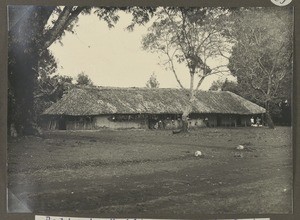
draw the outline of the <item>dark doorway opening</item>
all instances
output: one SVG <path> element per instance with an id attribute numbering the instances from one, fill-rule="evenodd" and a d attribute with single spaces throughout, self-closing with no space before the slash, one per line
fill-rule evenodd
<path id="1" fill-rule="evenodd" d="M 60 118 L 59 121 L 59 130 L 66 130 L 66 120 L 64 118 Z"/>
<path id="2" fill-rule="evenodd" d="M 239 115 L 237 118 L 237 126 L 241 126 L 241 117 Z"/>
<path id="3" fill-rule="evenodd" d="M 219 115 L 217 115 L 217 125 L 218 127 L 221 126 L 222 121 L 222 117 Z"/>

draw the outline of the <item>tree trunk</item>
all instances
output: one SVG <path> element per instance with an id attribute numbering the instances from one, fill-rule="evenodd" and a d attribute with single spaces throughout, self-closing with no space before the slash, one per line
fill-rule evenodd
<path id="1" fill-rule="evenodd" d="M 270 108 L 269 101 L 266 101 L 265 107 L 266 105 L 266 122 L 268 126 L 270 129 L 274 129 L 275 125 L 274 127 L 274 123 L 270 114 Z"/>
<path id="2" fill-rule="evenodd" d="M 192 112 L 192 103 L 193 103 L 195 98 L 194 95 L 194 91 L 190 91 L 190 97 L 189 102 L 184 111 L 182 115 L 182 132 L 188 132 L 189 126 L 189 122 L 188 120 L 189 116 Z"/>
<path id="3" fill-rule="evenodd" d="M 8 127 L 13 126 L 18 135 L 34 135 L 39 134 L 37 127 L 36 118 L 34 108 L 34 89 L 38 74 L 37 71 L 39 55 L 39 45 L 43 31 L 45 20 L 48 18 L 44 18 L 45 14 L 45 9 L 35 6 L 30 13 L 28 13 L 16 24 L 10 28 L 9 35 L 9 62 L 8 69 L 9 87 L 8 108 L 9 106 L 8 115 Z M 49 16 L 50 12 L 46 15 Z"/>
<path id="4" fill-rule="evenodd" d="M 182 132 L 188 132 L 188 117 L 189 113 L 188 112 L 184 112 L 182 116 L 182 129 L 181 127 Z"/>
<path id="5" fill-rule="evenodd" d="M 274 123 L 272 119 L 270 114 L 267 112 L 266 113 L 266 119 L 268 126 L 270 129 L 274 129 L 275 128 Z"/>
<path id="6" fill-rule="evenodd" d="M 179 130 L 177 130 L 173 131 L 173 134 L 177 134 L 183 132 L 183 133 L 187 133 L 188 131 L 188 117 L 190 113 L 189 108 L 188 110 L 188 106 L 184 112 L 183 112 L 182 116 L 181 120 L 182 118 L 182 123 Z"/>
<path id="7" fill-rule="evenodd" d="M 33 124 L 35 123 L 34 117 L 33 100 L 34 102 L 33 96 L 34 88 L 35 84 L 36 74 L 33 68 L 37 65 L 38 54 L 33 51 L 29 54 L 25 53 L 21 45 L 16 45 L 15 49 L 10 54 L 14 59 L 16 63 L 15 65 L 10 67 L 9 69 L 12 73 L 10 85 L 13 92 L 13 96 L 12 98 L 14 101 L 10 107 L 13 115 L 9 118 L 13 121 L 11 121 L 15 126 L 16 130 L 19 135 L 29 135 L 34 134 L 34 128 Z"/>
<path id="8" fill-rule="evenodd" d="M 190 81 L 189 98 L 189 103 L 186 107 L 186 108 L 183 113 L 182 118 L 182 132 L 188 132 L 188 124 L 189 126 L 188 117 L 189 115 L 192 111 L 192 104 L 194 100 L 194 75 L 196 75 L 192 72 L 191 74 L 190 72 Z"/>

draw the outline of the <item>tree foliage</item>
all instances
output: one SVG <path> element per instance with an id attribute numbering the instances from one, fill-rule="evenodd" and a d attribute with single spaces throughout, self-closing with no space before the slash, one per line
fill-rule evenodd
<path id="1" fill-rule="evenodd" d="M 61 99 L 64 94 L 71 88 L 75 86 L 72 83 L 72 77 L 56 75 L 52 76 L 46 76 L 40 77 L 37 81 L 37 88 L 35 89 L 34 96 L 34 105 L 35 117 L 39 118 L 40 114 L 54 103 Z"/>
<path id="2" fill-rule="evenodd" d="M 218 91 L 222 90 L 222 89 L 224 82 L 220 80 L 216 80 L 218 81 L 213 81 L 213 82 L 210 87 L 209 90 L 212 91 Z"/>
<path id="3" fill-rule="evenodd" d="M 145 50 L 162 54 L 165 59 L 164 65 L 166 65 L 173 73 L 180 87 L 185 88 L 181 82 L 175 67 L 175 63 L 184 64 L 188 69 L 187 73 L 184 74 L 190 75 L 190 92 L 199 88 L 205 77 L 212 74 L 223 73 L 226 66 L 224 65 L 213 67 L 208 66 L 208 61 L 222 56 L 222 52 L 226 53 L 229 48 L 225 38 L 222 34 L 221 24 L 223 19 L 227 12 L 219 9 L 201 8 L 161 8 L 156 14 L 158 18 L 151 26 L 147 35 L 143 39 L 142 43 Z M 194 82 L 195 76 L 198 76 L 199 80 L 196 86 L 194 86 Z"/>
<path id="4" fill-rule="evenodd" d="M 146 87 L 149 88 L 159 88 L 160 83 L 159 83 L 155 74 L 153 73 L 150 77 L 146 84 Z"/>
<path id="5" fill-rule="evenodd" d="M 49 50 L 45 50 L 40 58 L 38 62 L 38 66 L 37 70 L 38 74 L 37 80 L 35 81 L 34 92 L 34 112 L 36 117 L 42 113 L 45 109 L 62 97 L 63 93 L 67 89 L 65 83 L 72 84 L 72 78 L 66 76 L 52 75 L 56 72 L 57 66 L 57 62 L 54 57 Z"/>
<path id="6" fill-rule="evenodd" d="M 229 91 L 235 93 L 235 94 L 243 96 L 243 89 L 237 82 L 233 81 L 231 81 L 226 78 L 225 81 L 219 80 L 213 82 L 209 90 L 212 91 Z"/>
<path id="7" fill-rule="evenodd" d="M 230 33 L 236 42 L 233 48 L 228 67 L 233 75 L 236 76 L 239 86 L 243 88 L 242 95 L 248 99 L 264 106 L 267 111 L 268 124 L 273 128 L 273 124 L 269 114 L 276 110 L 276 106 L 281 100 L 291 96 L 292 63 L 293 53 L 293 31 L 292 12 L 287 8 L 257 8 L 255 9 L 243 9 L 232 15 L 235 23 Z"/>
<path id="8" fill-rule="evenodd" d="M 90 79 L 88 75 L 87 76 L 84 72 L 80 72 L 82 73 L 79 73 L 76 80 L 76 84 L 79 85 L 92 86 L 93 84 L 91 79 Z"/>

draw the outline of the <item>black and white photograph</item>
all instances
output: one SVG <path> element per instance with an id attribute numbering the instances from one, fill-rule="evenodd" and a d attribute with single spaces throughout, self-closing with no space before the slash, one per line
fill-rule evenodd
<path id="1" fill-rule="evenodd" d="M 68 213 L 103 217 L 188 218 L 202 215 L 235 214 L 293 214 L 293 125 L 292 109 L 293 105 L 294 7 L 203 7 L 163 6 L 150 7 L 132 6 L 65 6 L 11 5 L 7 7 L 8 25 L 7 165 L 7 209 L 9 213 Z"/>

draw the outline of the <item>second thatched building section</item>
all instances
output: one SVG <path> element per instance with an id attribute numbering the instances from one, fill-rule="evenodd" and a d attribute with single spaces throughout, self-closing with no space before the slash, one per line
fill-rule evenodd
<path id="1" fill-rule="evenodd" d="M 43 126 L 45 129 L 76 130 L 95 129 L 106 128 L 123 129 L 127 128 L 174 129 L 180 128 L 182 123 L 181 117 L 184 110 L 189 103 L 187 91 L 179 89 L 159 89 L 137 88 L 121 88 L 99 87 L 79 87 L 72 89 L 43 113 Z M 202 127 L 233 126 L 250 126 L 250 117 L 260 117 L 265 113 L 265 109 L 231 92 L 217 91 L 197 91 L 195 100 L 192 104 L 192 113 L 190 114 L 189 125 L 190 128 Z"/>

